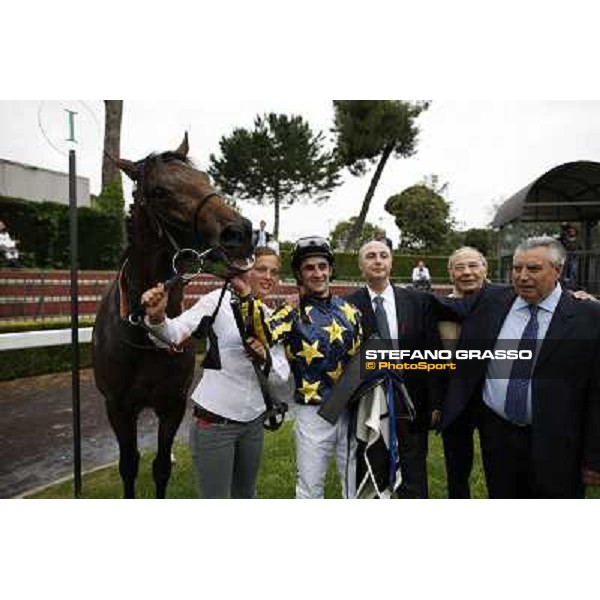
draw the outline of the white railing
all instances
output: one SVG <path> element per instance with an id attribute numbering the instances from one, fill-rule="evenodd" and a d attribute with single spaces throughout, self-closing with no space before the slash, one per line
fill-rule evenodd
<path id="1" fill-rule="evenodd" d="M 52 330 L 8 333 L 0 334 L 0 351 L 8 350 L 63 345 L 71 343 L 71 329 L 58 329 Z M 91 343 L 92 327 L 79 328 L 79 343 Z"/>

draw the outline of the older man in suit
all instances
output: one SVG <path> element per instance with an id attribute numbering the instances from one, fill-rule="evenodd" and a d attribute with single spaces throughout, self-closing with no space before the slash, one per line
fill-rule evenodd
<path id="1" fill-rule="evenodd" d="M 583 498 L 585 485 L 600 482 L 600 307 L 596 302 L 579 301 L 563 291 L 558 280 L 565 260 L 565 250 L 553 237 L 528 238 L 516 248 L 513 258 L 512 289 L 486 285 L 472 302 L 458 302 L 453 310 L 464 317 L 458 349 L 472 348 L 474 344 L 481 350 L 496 350 L 512 343 L 515 348 L 532 350 L 533 361 L 516 360 L 503 368 L 499 360 L 473 361 L 463 376 L 452 379 L 442 410 L 442 429 L 447 429 L 468 410 L 477 413 L 488 494 L 493 498 Z"/>
<path id="2" fill-rule="evenodd" d="M 359 252 L 359 265 L 367 285 L 345 298 L 361 310 L 363 332 L 365 340 L 377 333 L 380 338 L 387 339 L 395 346 L 399 344 L 414 349 L 433 349 L 442 347 L 431 307 L 431 301 L 428 295 L 400 288 L 391 284 L 389 279 L 392 267 L 392 257 L 389 247 L 381 241 L 371 241 L 362 246 Z M 426 461 L 428 445 L 428 431 L 441 400 L 442 390 L 436 377 L 417 371 L 408 371 L 404 378 L 406 387 L 416 410 L 416 421 L 410 425 L 408 432 L 400 436 L 400 454 L 403 482 L 397 494 L 401 497 L 427 498 L 428 491 Z M 359 453 L 357 467 L 359 480 L 363 466 Z"/>
<path id="3" fill-rule="evenodd" d="M 448 498 L 465 499 L 470 498 L 470 485 L 469 481 L 472 470 L 474 455 L 474 432 L 477 424 L 472 411 L 465 410 L 460 417 L 444 430 L 442 435 L 447 478 Z M 450 298 L 466 298 L 480 291 L 486 283 L 487 273 L 487 260 L 477 249 L 466 246 L 454 251 L 448 259 L 448 272 L 453 288 Z M 444 348 L 455 350 L 460 336 L 460 324 L 454 321 L 446 321 L 442 320 L 437 324 Z"/>

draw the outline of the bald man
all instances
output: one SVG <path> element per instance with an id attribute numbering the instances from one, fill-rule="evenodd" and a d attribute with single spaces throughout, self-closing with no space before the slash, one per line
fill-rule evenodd
<path id="1" fill-rule="evenodd" d="M 430 299 L 427 294 L 404 289 L 391 284 L 392 256 L 389 246 L 379 241 L 371 241 L 362 246 L 359 252 L 359 267 L 367 285 L 345 298 L 361 310 L 364 339 L 376 334 L 383 339 L 389 339 L 392 346 L 397 347 L 401 343 L 403 348 L 420 349 L 435 349 L 441 347 L 440 339 L 432 312 Z M 428 498 L 428 488 L 426 462 L 428 446 L 428 431 L 432 424 L 432 415 L 439 408 L 443 391 L 437 378 L 422 372 L 410 371 L 403 378 L 416 412 L 416 420 L 408 426 L 408 431 L 399 434 L 401 467 L 403 482 L 397 493 L 400 498 Z M 359 453 L 357 468 L 358 481 L 364 464 Z"/>

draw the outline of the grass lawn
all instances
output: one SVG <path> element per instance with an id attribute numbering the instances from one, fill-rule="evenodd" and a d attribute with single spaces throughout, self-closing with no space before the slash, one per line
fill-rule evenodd
<path id="1" fill-rule="evenodd" d="M 295 485 L 295 462 L 293 446 L 292 424 L 288 421 L 278 432 L 266 432 L 264 455 L 258 483 L 258 498 L 293 498 Z M 83 475 L 82 498 L 122 498 L 121 482 L 116 464 Z M 191 467 L 191 457 L 187 444 L 179 443 L 174 448 L 176 460 L 168 490 L 168 498 L 196 498 Z M 441 436 L 430 434 L 429 471 L 430 498 L 446 498 L 446 483 Z M 136 488 L 137 498 L 154 498 L 154 488 L 151 476 L 151 468 L 152 452 L 144 452 L 142 458 Z M 29 498 L 67 499 L 73 498 L 73 485 L 71 480 L 49 487 Z M 476 454 L 476 461 L 472 476 L 472 495 L 476 498 L 483 498 L 487 497 L 483 473 L 478 451 Z M 332 462 L 327 475 L 326 484 L 326 498 L 341 498 L 341 487 Z M 589 498 L 600 498 L 600 491 L 596 488 L 587 494 Z"/>

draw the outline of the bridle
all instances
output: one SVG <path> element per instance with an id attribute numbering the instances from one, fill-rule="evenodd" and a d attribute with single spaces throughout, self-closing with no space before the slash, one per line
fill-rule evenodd
<path id="1" fill-rule="evenodd" d="M 185 233 L 191 234 L 192 245 L 199 249 L 204 246 L 198 227 L 199 216 L 200 212 L 211 198 L 222 196 L 213 188 L 209 188 L 204 196 L 200 199 L 193 213 L 191 231 L 181 222 L 173 221 L 160 212 L 154 199 L 159 196 L 158 192 L 162 188 L 147 189 L 146 184 L 147 180 L 146 173 L 148 166 L 149 157 L 135 163 L 140 175 L 136 188 L 137 200 L 139 204 L 147 213 L 160 238 L 166 237 L 175 253 L 182 249 L 170 229 L 176 229 Z M 161 156 L 155 157 L 157 172 L 161 166 Z M 214 250 L 219 248 L 218 244 L 210 249 Z M 177 159 L 175 154 L 172 159 Z"/>

